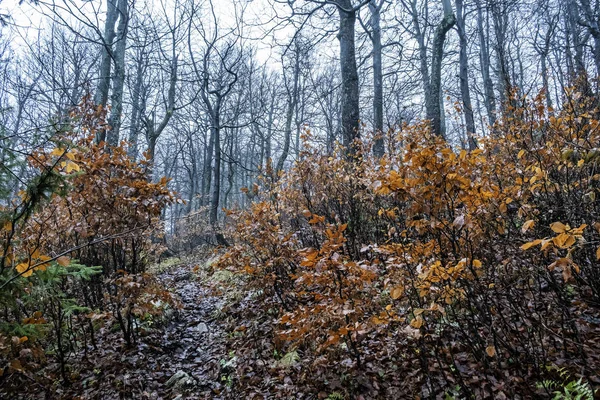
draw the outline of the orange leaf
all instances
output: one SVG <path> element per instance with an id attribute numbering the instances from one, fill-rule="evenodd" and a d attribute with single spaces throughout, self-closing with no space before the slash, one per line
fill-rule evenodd
<path id="1" fill-rule="evenodd" d="M 391 298 L 395 300 L 399 298 L 403 295 L 404 291 L 404 288 L 401 286 L 397 286 L 390 291 L 390 294 Z"/>
<path id="2" fill-rule="evenodd" d="M 528 230 L 535 225 L 535 221 L 533 220 L 527 220 L 523 225 L 521 230 L 523 234 L 524 233 Z"/>
<path id="3" fill-rule="evenodd" d="M 63 267 L 67 267 L 70 263 L 70 258 L 66 256 L 61 256 L 56 260 L 59 265 Z"/>
<path id="4" fill-rule="evenodd" d="M 410 326 L 416 329 L 418 329 L 423 326 L 424 321 L 421 316 L 418 316 L 418 317 L 412 320 L 410 324 Z"/>
<path id="5" fill-rule="evenodd" d="M 552 230 L 556 233 L 563 233 L 567 230 L 567 226 L 563 224 L 560 222 L 555 222 L 550 225 L 550 226 Z"/>
<path id="6" fill-rule="evenodd" d="M 494 357 L 496 354 L 496 350 L 494 346 L 491 345 L 486 347 L 486 352 L 489 357 Z"/>
<path id="7" fill-rule="evenodd" d="M 528 249 L 541 243 L 542 243 L 542 240 L 540 239 L 538 239 L 531 242 L 526 243 L 520 247 L 523 250 L 528 250 Z"/>
<path id="8" fill-rule="evenodd" d="M 50 154 L 50 155 L 60 157 L 64 154 L 66 150 L 59 148 L 55 148 Z"/>
<path id="9" fill-rule="evenodd" d="M 17 265 L 15 268 L 20 275 L 24 277 L 28 277 L 32 275 L 34 270 L 29 268 L 29 264 L 28 262 L 24 262 Z"/>

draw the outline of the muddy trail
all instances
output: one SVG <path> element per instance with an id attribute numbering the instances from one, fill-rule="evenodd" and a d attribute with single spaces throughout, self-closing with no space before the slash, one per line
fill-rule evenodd
<path id="1" fill-rule="evenodd" d="M 73 384 L 69 386 L 55 384 L 29 388 L 22 398 L 71 399 L 223 399 L 232 398 L 226 372 L 229 368 L 227 361 L 225 322 L 217 317 L 224 301 L 206 282 L 201 280 L 194 269 L 194 264 L 187 263 L 172 267 L 156 276 L 163 287 L 175 295 L 180 304 L 179 308 L 165 317 L 166 321 L 149 330 L 145 336 L 139 336 L 134 346 L 127 347 L 116 331 L 98 338 L 97 350 L 70 361 L 77 367 L 73 369 Z"/>
<path id="2" fill-rule="evenodd" d="M 305 399 L 326 398 L 328 394 L 320 393 L 311 384 L 307 384 L 298 353 L 280 354 L 273 346 L 272 312 L 263 312 L 260 307 L 266 300 L 242 289 L 242 282 L 231 272 L 213 268 L 205 257 L 184 260 L 170 259 L 166 263 L 150 268 L 151 274 L 160 288 L 169 292 L 176 300 L 175 305 L 137 328 L 136 342 L 127 346 L 119 326 L 111 323 L 100 324 L 95 333 L 95 346 L 88 342 L 69 354 L 67 361 L 67 380 L 63 379 L 56 357 L 49 355 L 47 364 L 36 374 L 12 374 L 6 385 L 0 385 L 0 399 L 105 400 L 120 399 L 153 400 L 213 399 L 251 399 L 284 398 Z M 316 375 L 330 374 L 327 378 L 334 391 L 342 387 L 334 375 L 321 368 Z M 294 383 L 296 378 L 301 384 Z"/>
<path id="3" fill-rule="evenodd" d="M 226 365 L 225 327 L 220 324 L 220 320 L 216 318 L 223 303 L 222 299 L 214 295 L 213 289 L 203 284 L 197 277 L 190 265 L 180 265 L 160 275 L 159 278 L 164 286 L 176 294 L 181 304 L 180 308 L 162 332 L 162 336 L 158 335 L 145 340 L 148 347 L 144 353 L 147 357 L 146 370 L 147 377 L 145 391 L 141 393 L 151 399 L 170 398 L 204 399 L 223 398 L 226 381 L 221 379 L 221 371 Z"/>

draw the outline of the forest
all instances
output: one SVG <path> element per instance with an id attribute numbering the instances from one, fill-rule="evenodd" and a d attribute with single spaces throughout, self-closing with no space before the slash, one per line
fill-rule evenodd
<path id="1" fill-rule="evenodd" d="M 339 400 L 400 399 L 520 399 L 591 400 L 600 397 L 600 0 L 0 0 L 0 399 L 306 399 Z"/>

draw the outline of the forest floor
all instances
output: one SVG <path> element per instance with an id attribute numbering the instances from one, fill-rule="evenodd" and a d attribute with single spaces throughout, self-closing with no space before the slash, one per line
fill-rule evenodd
<path id="1" fill-rule="evenodd" d="M 58 380 L 43 382 L 22 382 L 23 386 L 19 391 L 24 399 L 41 398 L 56 399 L 231 399 L 231 378 L 228 379 L 227 373 L 231 359 L 226 348 L 227 324 L 221 312 L 225 299 L 218 290 L 219 276 L 214 280 L 204 274 L 201 266 L 206 262 L 179 262 L 175 260 L 167 267 L 155 272 L 159 281 L 166 289 L 174 294 L 179 303 L 179 309 L 164 316 L 164 321 L 160 321 L 140 335 L 133 346 L 126 346 L 118 330 L 99 332 L 95 350 L 89 349 L 87 354 L 75 354 L 69 361 L 69 374 L 73 383 L 65 385 Z M 56 371 L 57 365 L 50 364 L 47 368 L 49 377 Z"/>
<path id="2" fill-rule="evenodd" d="M 96 361 L 105 365 L 94 389 L 79 391 L 79 395 L 83 397 L 151 399 L 210 399 L 227 398 L 227 378 L 221 374 L 227 365 L 227 359 L 225 321 L 219 317 L 224 300 L 217 292 L 213 282 L 202 278 L 198 266 L 206 262 L 202 260 L 196 263 L 188 262 L 172 266 L 165 271 L 158 274 L 158 278 L 166 289 L 174 293 L 180 304 L 180 309 L 168 318 L 167 322 L 153 330 L 148 336 L 140 338 L 137 345 L 122 353 L 118 352 L 108 359 L 104 355 Z"/>
<path id="3" fill-rule="evenodd" d="M 183 259 L 171 259 L 162 264 L 149 269 L 163 287 L 174 295 L 178 303 L 177 307 L 140 330 L 135 344 L 127 346 L 117 326 L 101 328 L 96 334 L 96 346 L 86 345 L 87 350 L 72 354 L 67 362 L 70 385 L 60 378 L 59 364 L 50 362 L 45 368 L 44 373 L 29 377 L 22 376 L 10 387 L 0 388 L 0 399 L 4 393 L 19 393 L 18 399 L 137 399 L 144 400 L 223 399 L 341 399 L 351 374 L 354 386 L 359 385 L 364 393 L 380 394 L 369 398 L 411 398 L 397 391 L 411 375 L 399 374 L 394 360 L 393 375 L 382 375 L 379 369 L 367 374 L 357 374 L 350 359 L 341 360 L 339 364 L 305 369 L 304 354 L 293 351 L 282 355 L 275 347 L 272 323 L 277 312 L 275 303 L 271 304 L 265 314 L 260 291 L 254 293 L 243 290 L 242 278 L 227 271 L 212 267 L 210 257 L 200 256 Z M 354 399 L 365 400 L 359 393 Z M 389 386 L 386 390 L 377 385 Z M 42 381 L 37 377 L 46 375 Z"/>

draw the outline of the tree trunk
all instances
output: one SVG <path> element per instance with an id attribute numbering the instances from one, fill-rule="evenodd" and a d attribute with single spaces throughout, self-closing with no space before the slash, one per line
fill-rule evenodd
<path id="1" fill-rule="evenodd" d="M 146 126 L 146 130 L 147 140 L 155 144 L 158 139 L 168 124 L 174 112 L 175 106 L 175 94 L 177 79 L 177 74 L 178 62 L 177 57 L 173 50 L 173 55 L 171 69 L 170 83 L 167 98 L 167 103 L 165 113 L 160 123 L 157 125 L 156 124 L 154 111 L 151 119 L 144 117 L 144 122 Z M 150 160 L 151 166 L 154 162 L 154 150 L 150 154 Z"/>
<path id="2" fill-rule="evenodd" d="M 425 34 L 422 30 L 419 21 L 419 13 L 417 9 L 416 0 L 412 0 L 410 5 L 412 10 L 410 10 L 414 29 L 414 36 L 418 44 L 419 50 L 420 71 L 422 82 L 424 95 L 427 100 L 430 92 L 430 79 L 428 63 L 427 48 L 425 41 Z M 426 100 L 426 108 L 428 104 Z"/>
<path id="3" fill-rule="evenodd" d="M 463 111 L 465 118 L 466 132 L 468 140 L 469 149 L 473 150 L 477 148 L 477 142 L 474 136 L 475 132 L 475 124 L 468 80 L 468 66 L 467 43 L 467 39 L 465 29 L 465 15 L 463 5 L 463 0 L 455 0 L 457 17 L 456 20 L 459 37 L 459 69 L 460 87 L 463 106 Z"/>
<path id="4" fill-rule="evenodd" d="M 488 41 L 485 32 L 489 30 L 484 28 L 482 10 L 482 6 L 478 5 L 477 23 L 480 48 L 480 60 L 482 76 L 484 88 L 484 102 L 490 127 L 493 127 L 496 121 L 496 104 L 493 84 L 490 73 L 490 59 L 491 59 L 489 51 Z"/>
<path id="5" fill-rule="evenodd" d="M 190 179 L 190 186 L 188 198 L 188 202 L 186 206 L 186 214 L 190 214 L 193 210 L 194 197 L 196 193 L 197 171 L 197 166 L 195 158 L 193 155 L 194 150 L 192 147 L 192 153 L 191 151 L 192 157 Z"/>
<path id="6" fill-rule="evenodd" d="M 508 14 L 503 2 L 496 3 L 492 1 L 491 6 L 492 19 L 495 37 L 496 62 L 498 73 L 498 79 L 497 86 L 499 94 L 500 110 L 504 112 L 507 99 L 510 94 L 511 84 L 507 65 L 506 48 L 506 35 L 508 23 Z"/>
<path id="7" fill-rule="evenodd" d="M 115 36 L 115 25 L 118 17 L 117 2 L 119 0 L 107 0 L 107 6 L 106 19 L 104 29 L 103 42 L 98 84 L 95 96 L 95 103 L 102 106 L 104 109 L 107 106 L 110 88 L 111 72 L 113 54 L 112 47 Z M 101 142 L 106 140 L 106 133 L 105 129 L 101 129 L 98 134 L 97 141 Z"/>
<path id="8" fill-rule="evenodd" d="M 427 96 L 426 102 L 428 103 L 427 110 L 427 119 L 431 120 L 432 131 L 437 135 L 443 137 L 440 99 L 441 93 L 441 73 L 444 45 L 447 33 L 454 26 L 456 19 L 448 2 L 450 0 L 443 0 L 444 6 L 444 16 L 438 25 L 434 34 L 433 43 L 431 67 L 431 75 L 430 92 Z"/>
<path id="9" fill-rule="evenodd" d="M 203 196 L 202 200 L 202 204 L 206 205 L 210 204 L 209 199 L 212 182 L 212 165 L 214 149 L 215 136 L 213 128 L 211 124 L 208 144 L 205 155 L 204 166 L 204 170 L 203 175 L 204 175 L 202 191 Z M 212 125 L 212 116 L 211 118 L 211 123 Z"/>
<path id="10" fill-rule="evenodd" d="M 149 132 L 148 137 L 147 135 L 148 149 L 149 158 L 154 161 L 156 145 L 157 140 L 157 136 L 152 133 L 154 132 Z"/>
<path id="11" fill-rule="evenodd" d="M 600 77 L 600 23 L 597 16 L 598 14 L 597 9 L 595 13 L 589 0 L 580 0 L 581 5 L 584 17 L 582 22 L 588 29 L 590 33 L 594 40 L 593 53 L 594 61 L 596 69 L 597 77 Z"/>
<path id="12" fill-rule="evenodd" d="M 548 56 L 551 49 L 553 35 L 558 22 L 558 14 L 550 20 L 543 39 L 543 45 L 535 45 L 535 48 L 540 58 L 543 90 L 545 95 L 546 105 L 550 115 L 553 115 L 551 93 L 550 95 L 549 79 Z"/>
<path id="13" fill-rule="evenodd" d="M 141 53 L 137 63 L 136 74 L 136 78 L 133 89 L 132 98 L 131 122 L 128 139 L 129 143 L 128 155 L 133 158 L 136 159 L 138 151 L 138 140 L 140 124 L 139 123 L 140 117 L 143 111 L 141 107 L 141 92 L 143 83 L 144 63 L 144 58 Z"/>
<path id="14" fill-rule="evenodd" d="M 282 152 L 278 160 L 275 172 L 277 176 L 281 170 L 283 170 L 285 162 L 288 157 L 291 139 L 291 131 L 294 113 L 298 99 L 298 89 L 300 70 L 300 59 L 301 55 L 298 43 L 296 43 L 293 76 L 293 86 L 291 91 L 287 87 L 288 97 L 284 138 L 284 144 Z"/>
<path id="15" fill-rule="evenodd" d="M 274 115 L 276 98 L 276 91 L 274 87 L 271 95 L 271 99 L 268 116 L 267 129 L 265 141 L 265 160 L 267 164 L 265 167 L 265 172 L 268 165 L 272 164 L 271 145 L 271 140 L 273 132 Z"/>
<path id="16" fill-rule="evenodd" d="M 128 10 L 128 0 L 119 0 L 118 7 L 119 19 L 119 23 L 117 31 L 117 40 L 114 55 L 115 73 L 113 79 L 113 84 L 111 100 L 111 110 L 110 117 L 108 121 L 110 128 L 108 132 L 107 144 L 113 146 L 117 146 L 119 141 L 119 135 L 123 105 L 123 95 L 125 76 L 125 54 L 129 19 Z"/>
<path id="17" fill-rule="evenodd" d="M 220 195 L 221 177 L 221 157 L 220 134 L 220 116 L 221 100 L 217 99 L 216 103 L 213 110 L 212 120 L 211 135 L 214 139 L 214 146 L 213 187 L 211 197 L 209 219 L 210 224 L 214 227 L 217 225 Z"/>
<path id="18" fill-rule="evenodd" d="M 360 136 L 359 131 L 359 83 L 355 52 L 355 32 L 356 12 L 352 6 L 351 0 L 338 0 L 337 5 L 340 20 L 340 24 L 338 38 L 340 42 L 340 55 L 342 90 L 342 109 L 341 114 L 342 126 L 343 144 L 346 148 L 348 153 L 354 153 L 354 148 L 353 144 L 354 140 Z"/>
<path id="19" fill-rule="evenodd" d="M 369 4 L 369 8 L 371 15 L 372 38 L 373 52 L 373 112 L 374 122 L 373 124 L 374 132 L 377 136 L 373 145 L 373 153 L 375 157 L 379 158 L 383 156 L 385 151 L 383 133 L 383 86 L 382 57 L 381 27 L 380 24 L 380 14 L 383 1 L 376 5 L 373 1 Z"/>

